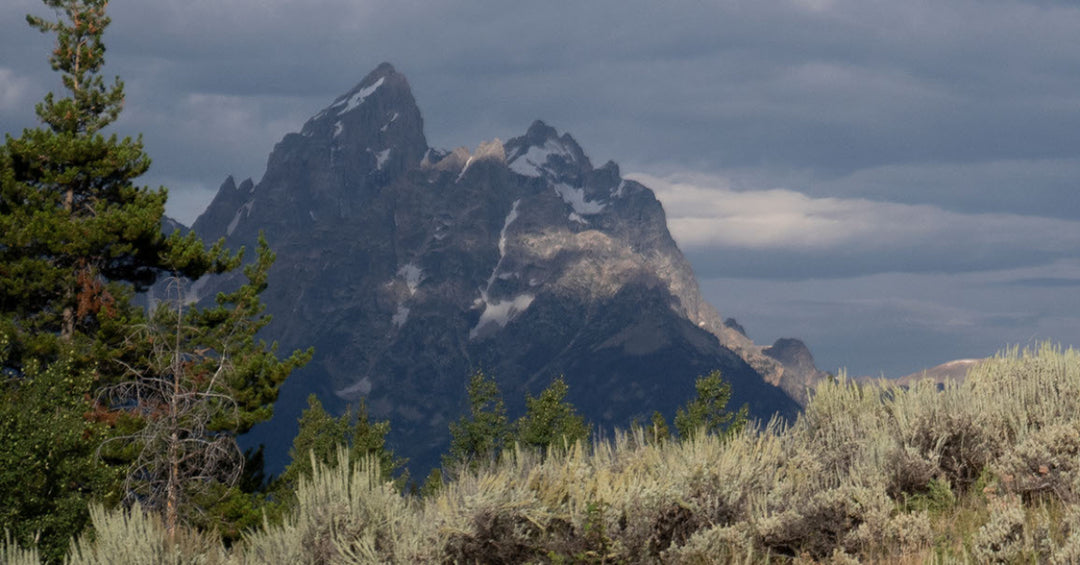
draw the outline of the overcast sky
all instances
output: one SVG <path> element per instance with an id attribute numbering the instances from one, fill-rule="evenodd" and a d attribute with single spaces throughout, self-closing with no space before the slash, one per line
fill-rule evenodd
<path id="1" fill-rule="evenodd" d="M 1073 1 L 851 0 L 586 0 L 519 3 L 493 0 L 426 2 L 411 0 L 111 0 L 107 72 L 127 82 L 127 105 L 115 132 L 142 135 L 154 163 L 145 183 L 170 187 L 169 213 L 190 224 L 228 174 L 259 181 L 272 145 L 386 60 L 407 76 L 423 113 L 430 145 L 447 148 L 520 135 L 537 118 L 573 135 L 597 165 L 615 159 L 624 173 L 654 188 L 664 204 L 672 231 L 695 267 L 706 295 L 725 316 L 735 316 L 759 344 L 790 335 L 806 340 L 824 370 L 895 377 L 956 358 L 987 356 L 1009 344 L 1029 345 L 1045 339 L 1080 346 L 1080 10 Z M 49 14 L 34 0 L 0 2 L 0 131 L 16 133 L 35 123 L 32 105 L 60 82 L 46 62 L 52 39 L 26 27 L 24 13 Z"/>

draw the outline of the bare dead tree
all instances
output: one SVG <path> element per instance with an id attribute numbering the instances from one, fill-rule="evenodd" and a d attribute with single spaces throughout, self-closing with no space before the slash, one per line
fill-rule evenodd
<path id="1" fill-rule="evenodd" d="M 104 388 L 99 398 L 99 405 L 110 411 L 121 411 L 134 418 L 139 427 L 135 432 L 110 439 L 102 445 L 134 453 L 124 483 L 127 500 L 161 512 L 170 540 L 174 540 L 183 505 L 194 496 L 207 491 L 214 483 L 235 484 L 243 471 L 244 457 L 233 434 L 216 431 L 213 423 L 224 417 L 239 419 L 237 404 L 223 383 L 231 370 L 230 351 L 201 347 L 192 339 L 200 331 L 192 322 L 184 298 L 184 281 L 175 277 L 169 281 L 169 299 L 158 306 L 147 322 L 128 337 L 131 346 L 147 352 L 140 363 L 121 362 L 127 374 L 123 382 Z"/>

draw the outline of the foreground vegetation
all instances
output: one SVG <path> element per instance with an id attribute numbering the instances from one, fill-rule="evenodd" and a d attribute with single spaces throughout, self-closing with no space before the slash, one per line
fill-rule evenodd
<path id="1" fill-rule="evenodd" d="M 858 385 L 843 378 L 822 385 L 795 423 L 749 426 L 728 437 L 702 432 L 680 441 L 638 428 L 607 441 L 581 442 L 542 453 L 518 447 L 505 450 L 499 461 L 472 470 L 462 466 L 456 478 L 428 496 L 403 494 L 381 474 L 378 459 L 352 461 L 343 449 L 336 465 L 314 462 L 312 472 L 298 479 L 295 507 L 277 524 L 266 522 L 228 549 L 212 533 L 186 531 L 171 545 L 158 518 L 139 509 L 91 512 L 95 533 L 73 541 L 70 563 L 437 563 L 633 563 L 884 562 L 1071 563 L 1080 561 L 1080 352 L 1045 345 L 1035 351 L 1008 351 L 975 367 L 962 384 L 947 384 L 942 391 L 929 382 L 905 390 L 880 384 Z M 37 563 L 33 554 L 8 546 L 0 556 L 10 562 Z"/>
<path id="2" fill-rule="evenodd" d="M 796 422 L 747 425 L 744 412 L 727 412 L 730 389 L 716 372 L 697 381 L 697 396 L 674 416 L 675 436 L 661 417 L 608 439 L 590 439 L 588 426 L 564 400 L 567 385 L 560 379 L 527 403 L 526 415 L 510 422 L 494 381 L 478 373 L 469 383 L 469 412 L 451 426 L 452 444 L 442 469 L 414 493 L 396 473 L 403 463 L 385 448 L 386 422 L 369 422 L 364 407 L 340 417 L 329 416 L 314 399 L 294 441 L 294 463 L 273 483 L 260 476 L 259 453 L 240 453 L 235 438 L 269 416 L 281 382 L 312 353 L 297 351 L 283 359 L 255 336 L 268 322 L 259 299 L 274 254 L 262 241 L 239 289 L 219 293 L 214 304 L 187 305 L 183 281 L 240 268 L 242 258 L 189 236 L 160 234 L 165 192 L 132 184 L 150 166 L 139 141 L 102 135 L 123 107 L 123 83 L 102 81 L 106 0 L 44 0 L 57 19 L 28 18 L 33 27 L 58 37 L 49 62 L 62 76 L 68 98 L 47 97 L 37 108 L 42 125 L 0 145 L 0 530 L 0 563 L 494 563 L 954 562 L 1080 562 L 1080 353 L 1047 345 L 1034 352 L 1009 351 L 974 368 L 965 383 L 897 389 L 884 384 L 858 385 L 843 378 L 821 385 Z M 149 312 L 136 305 L 131 296 L 162 279 L 172 280 L 170 298 Z"/>

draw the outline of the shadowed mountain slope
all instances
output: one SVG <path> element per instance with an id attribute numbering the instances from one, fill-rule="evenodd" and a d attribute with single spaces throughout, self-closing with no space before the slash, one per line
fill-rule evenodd
<path id="1" fill-rule="evenodd" d="M 662 206 L 647 187 L 623 178 L 612 161 L 596 169 L 575 140 L 538 120 L 520 138 L 483 143 L 475 150 L 440 151 L 427 147 L 421 115 L 404 76 L 385 63 L 275 146 L 261 182 L 226 180 L 213 202 L 192 228 L 207 240 L 225 237 L 230 247 L 253 246 L 261 229 L 278 255 L 264 298 L 274 318 L 266 337 L 280 341 L 283 350 L 315 345 L 315 360 L 285 383 L 273 420 L 256 428 L 245 441 L 266 444 L 272 471 L 282 466 L 307 395 L 315 391 L 332 410 L 365 399 L 373 417 L 392 420 L 391 447 L 409 459 L 414 474 L 426 472 L 449 442 L 448 423 L 463 414 L 467 376 L 479 367 L 496 376 L 512 414 L 521 409 L 525 392 L 536 394 L 562 373 L 569 386 L 569 399 L 592 422 L 610 428 L 660 410 L 668 415 L 693 395 L 695 377 L 719 368 L 734 387 L 734 405 L 748 403 L 757 418 L 794 414 L 799 406 L 781 389 L 763 380 L 762 374 L 776 382 L 785 369 L 737 330 L 728 327 L 701 295 L 690 266 L 669 234 Z M 198 282 L 195 291 L 206 298 L 222 281 Z"/>

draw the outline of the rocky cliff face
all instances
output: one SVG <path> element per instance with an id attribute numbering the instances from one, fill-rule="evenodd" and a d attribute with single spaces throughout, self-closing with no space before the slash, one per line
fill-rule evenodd
<path id="1" fill-rule="evenodd" d="M 826 373 L 817 368 L 809 348 L 800 340 L 792 338 L 780 338 L 773 345 L 762 350 L 763 354 L 779 362 L 782 368 L 778 378 L 768 381 L 778 386 L 786 392 L 801 405 L 805 405 L 808 400 L 808 392 L 817 383 L 827 377 Z"/>
<path id="2" fill-rule="evenodd" d="M 231 247 L 253 246 L 260 229 L 278 254 L 265 298 L 274 319 L 268 334 L 285 348 L 316 346 L 315 360 L 285 384 L 273 420 L 254 429 L 247 441 L 267 443 L 270 467 L 282 466 L 306 395 L 315 391 L 332 407 L 365 399 L 373 416 L 392 420 L 391 443 L 417 473 L 435 464 L 449 439 L 448 424 L 463 412 L 465 383 L 470 372 L 481 367 L 497 377 L 511 412 L 520 410 L 525 392 L 537 393 L 562 373 L 570 386 L 569 398 L 592 422 L 610 428 L 658 410 L 668 414 L 692 396 L 695 377 L 718 368 L 733 385 L 736 404 L 748 403 L 754 416 L 793 415 L 798 405 L 780 388 L 762 379 L 783 374 L 783 367 L 734 329 L 701 297 L 693 272 L 668 232 L 663 209 L 649 188 L 623 178 L 612 161 L 596 168 L 573 138 L 537 121 L 520 138 L 482 143 L 476 150 L 439 151 L 427 147 L 420 114 L 404 76 L 385 63 L 275 146 L 261 182 L 226 180 L 212 204 L 192 228 L 208 241 L 224 236 Z M 208 296 L 221 281 L 211 281 L 198 290 Z"/>

